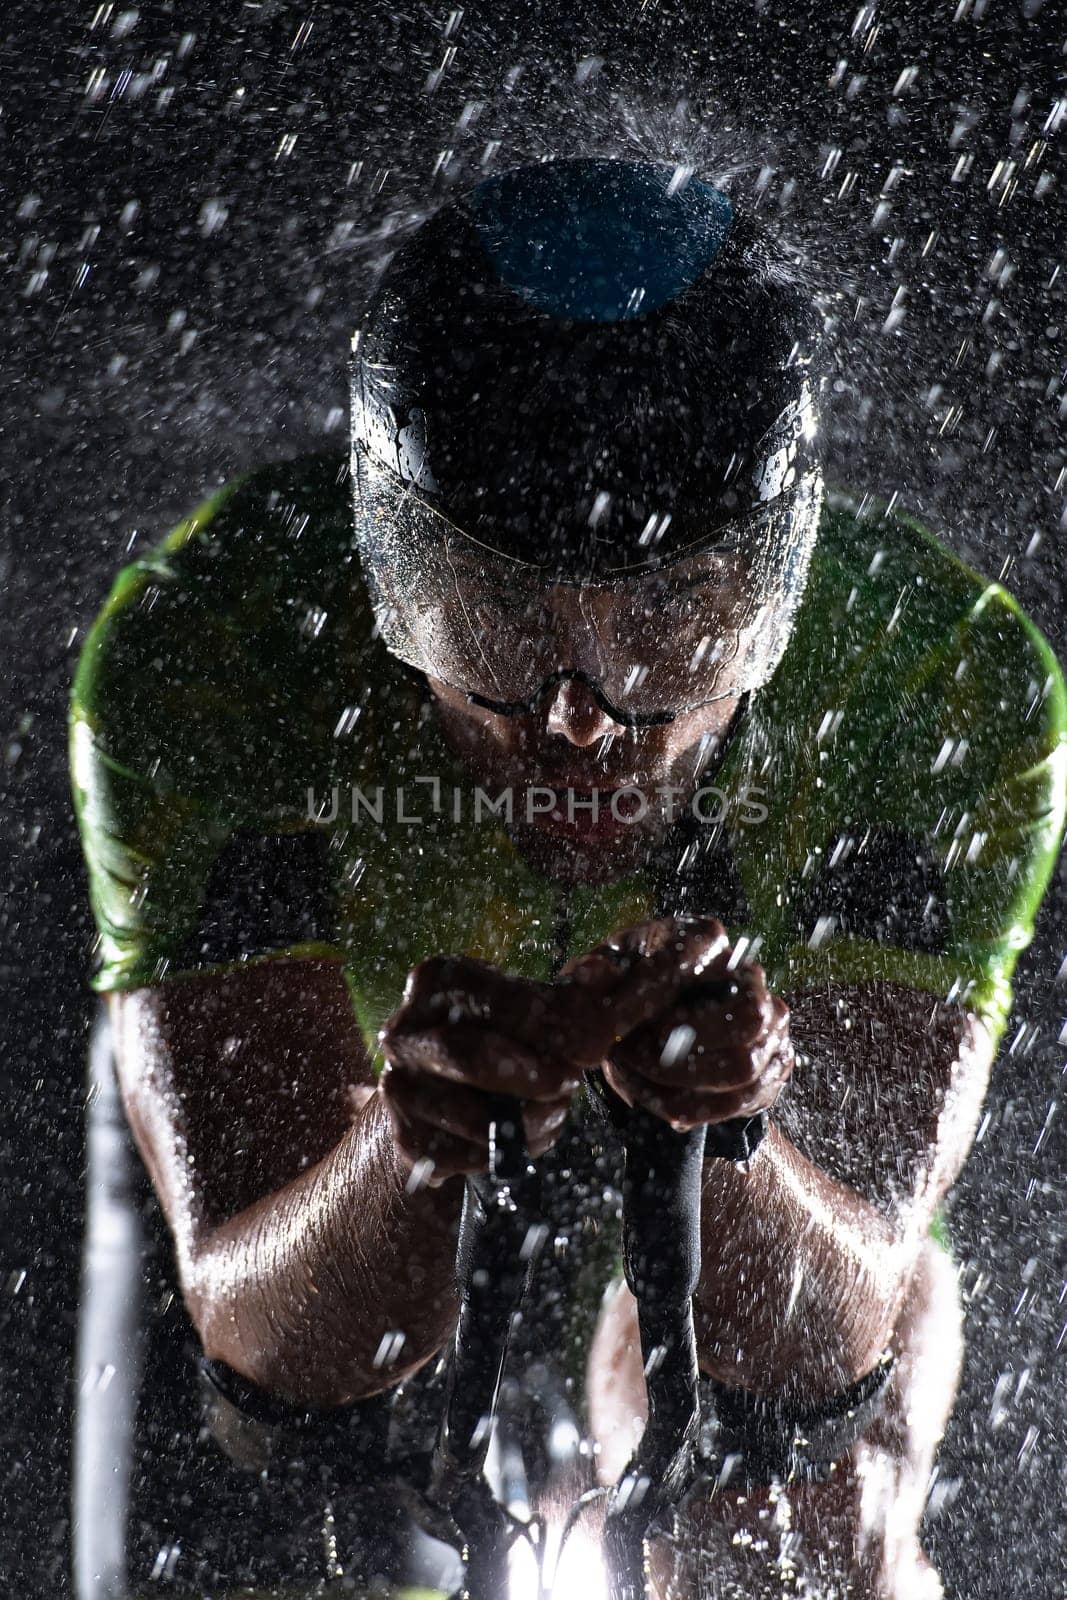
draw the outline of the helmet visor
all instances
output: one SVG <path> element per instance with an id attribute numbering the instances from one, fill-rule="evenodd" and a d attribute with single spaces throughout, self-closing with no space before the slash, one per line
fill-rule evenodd
<path id="1" fill-rule="evenodd" d="M 620 721 L 662 721 L 714 699 L 741 694 L 768 680 L 784 649 L 807 573 L 821 499 L 818 476 L 811 472 L 793 491 L 694 543 L 663 564 L 599 574 L 594 582 L 557 581 L 547 569 L 508 557 L 463 531 L 411 490 L 358 506 L 361 550 L 382 637 L 389 650 L 410 665 L 476 698 L 513 711 L 533 704 L 549 681 L 572 675 L 585 678 Z"/>

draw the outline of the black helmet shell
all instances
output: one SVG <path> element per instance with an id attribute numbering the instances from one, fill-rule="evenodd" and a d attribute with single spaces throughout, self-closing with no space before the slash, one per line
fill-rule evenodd
<path id="1" fill-rule="evenodd" d="M 520 168 L 485 181 L 422 225 L 391 261 L 356 343 L 352 392 L 353 464 L 358 494 L 374 514 L 403 516 L 402 501 L 413 493 L 487 546 L 578 581 L 667 560 L 793 488 L 814 467 L 812 369 L 818 346 L 818 318 L 778 251 L 737 214 L 723 192 L 694 178 L 679 187 L 670 166 L 582 159 Z"/>

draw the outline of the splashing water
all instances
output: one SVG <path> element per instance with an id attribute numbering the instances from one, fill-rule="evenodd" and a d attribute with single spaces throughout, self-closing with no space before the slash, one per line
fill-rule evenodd
<path id="1" fill-rule="evenodd" d="M 579 1528 L 569 1534 L 560 1550 L 561 1528 L 557 1525 L 548 1527 L 543 1567 L 540 1571 L 537 1557 L 527 1539 L 517 1540 L 511 1551 L 509 1562 L 509 1600 L 608 1600 L 607 1574 L 598 1544 L 592 1536 Z"/>

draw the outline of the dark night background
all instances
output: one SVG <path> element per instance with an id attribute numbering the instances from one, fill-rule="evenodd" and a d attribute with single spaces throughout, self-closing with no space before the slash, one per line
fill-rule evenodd
<path id="1" fill-rule="evenodd" d="M 475 171 L 536 154 L 639 151 L 720 175 L 797 243 L 839 327 L 830 446 L 833 479 L 902 498 L 993 579 L 1001 574 L 1067 658 L 1060 416 L 1064 402 L 1064 12 L 1039 0 L 926 0 L 926 4 L 632 3 L 563 6 L 334 3 L 101 4 L 8 8 L 3 21 L 3 386 L 0 398 L 5 506 L 0 563 L 0 1034 L 5 1077 L 0 1292 L 5 1398 L 0 1413 L 1 1568 L 9 1591 L 28 1597 L 67 1593 L 68 1454 L 80 1217 L 82 1090 L 91 932 L 66 785 L 63 715 L 70 673 L 86 628 L 126 550 L 152 542 L 209 487 L 252 463 L 344 441 L 346 347 L 386 232 Z M 1052 1120 L 1063 1065 L 1061 964 L 1067 896 L 1061 867 L 1018 981 L 1018 1005 L 989 1099 L 989 1120 L 952 1204 L 971 1340 L 964 1389 L 932 1489 L 929 1537 L 954 1599 L 1062 1595 L 1066 1399 L 1055 1356 L 1064 1321 L 1061 1174 L 1065 1119 Z"/>

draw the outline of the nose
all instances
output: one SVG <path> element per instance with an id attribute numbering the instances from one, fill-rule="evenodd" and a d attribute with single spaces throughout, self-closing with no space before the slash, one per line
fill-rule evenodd
<path id="1" fill-rule="evenodd" d="M 622 732 L 623 725 L 615 721 L 599 706 L 588 685 L 580 680 L 566 679 L 558 684 L 548 709 L 547 728 L 550 733 L 560 736 L 576 748 L 586 748 L 605 736 Z"/>

